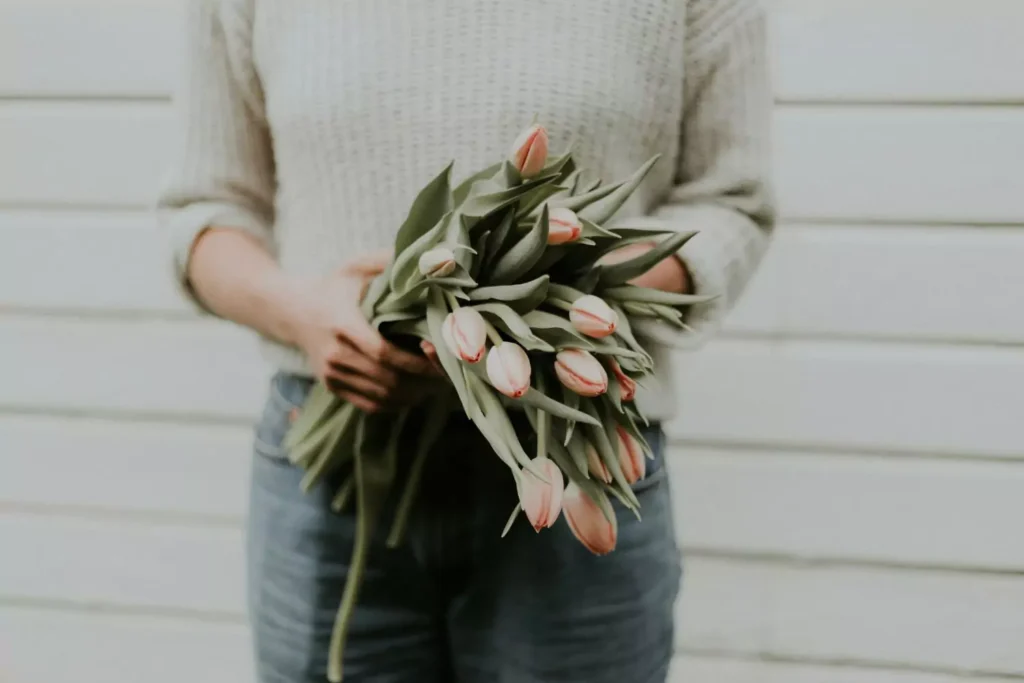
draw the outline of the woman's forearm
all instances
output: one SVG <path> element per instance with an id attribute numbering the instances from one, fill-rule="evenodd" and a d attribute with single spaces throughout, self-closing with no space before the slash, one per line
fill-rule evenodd
<path id="1" fill-rule="evenodd" d="M 295 305 L 300 301 L 295 280 L 286 275 L 271 256 L 257 240 L 240 230 L 215 227 L 207 230 L 196 240 L 189 262 L 188 278 L 197 298 L 208 308 L 217 315 L 249 328 L 285 344 L 295 344 Z"/>

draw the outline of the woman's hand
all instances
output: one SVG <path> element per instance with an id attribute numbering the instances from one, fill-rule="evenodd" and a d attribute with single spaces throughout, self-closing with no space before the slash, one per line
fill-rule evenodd
<path id="1" fill-rule="evenodd" d="M 386 267 L 390 253 L 378 252 L 347 263 L 338 272 L 319 278 L 293 281 L 295 305 L 291 317 L 294 343 L 305 352 L 317 377 L 339 396 L 368 412 L 388 410 L 416 403 L 441 386 L 435 365 L 425 356 L 404 351 L 385 340 L 365 318 L 359 307 L 367 284 Z"/>

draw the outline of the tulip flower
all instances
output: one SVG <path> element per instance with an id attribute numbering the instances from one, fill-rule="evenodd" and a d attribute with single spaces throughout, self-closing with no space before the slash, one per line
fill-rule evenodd
<path id="1" fill-rule="evenodd" d="M 544 528 L 551 528 L 561 512 L 564 486 L 562 472 L 553 461 L 545 457 L 537 457 L 533 462 L 546 479 L 547 483 L 528 470 L 523 470 L 519 483 L 520 504 L 531 524 L 537 532 Z"/>
<path id="2" fill-rule="evenodd" d="M 583 226 L 576 213 L 567 208 L 552 208 L 549 213 L 549 231 L 547 243 L 553 245 L 563 244 L 577 240 L 582 234 Z"/>
<path id="3" fill-rule="evenodd" d="M 457 265 L 454 254 L 451 250 L 444 247 L 437 247 L 426 251 L 420 257 L 418 263 L 420 273 L 426 277 L 438 278 L 445 277 L 452 274 L 455 270 Z"/>
<path id="4" fill-rule="evenodd" d="M 442 334 L 443 340 L 450 352 L 458 358 L 469 363 L 479 362 L 484 356 L 486 345 L 486 323 L 479 312 L 470 308 L 460 308 L 448 314 L 442 326 Z"/>
<path id="5" fill-rule="evenodd" d="M 644 478 L 646 471 L 646 461 L 641 445 L 623 426 L 617 424 L 616 428 L 618 439 L 618 452 L 621 469 L 628 483 L 633 484 Z"/>
<path id="6" fill-rule="evenodd" d="M 602 338 L 613 334 L 617 325 L 617 315 L 603 299 L 593 295 L 584 295 L 574 302 L 569 313 L 570 320 L 576 330 L 585 335 L 595 338 Z"/>
<path id="7" fill-rule="evenodd" d="M 510 155 L 510 160 L 514 167 L 519 171 L 523 178 L 529 178 L 537 175 L 544 167 L 548 152 L 548 136 L 546 130 L 541 125 L 533 125 L 520 134 L 514 143 Z"/>
<path id="8" fill-rule="evenodd" d="M 555 363 L 555 371 L 558 378 L 563 385 L 581 396 L 593 397 L 606 393 L 608 385 L 608 378 L 605 370 L 597 358 L 585 350 L 575 349 L 567 349 L 557 353 Z"/>
<path id="9" fill-rule="evenodd" d="M 589 443 L 586 446 L 586 451 L 589 471 L 592 476 L 606 483 L 612 483 L 612 476 L 607 467 L 604 463 L 595 447 Z"/>
<path id="10" fill-rule="evenodd" d="M 637 384 L 635 380 L 624 373 L 620 366 L 614 359 L 610 359 L 609 362 L 614 375 L 616 376 L 620 389 L 620 397 L 622 401 L 633 401 L 635 397 L 637 389 Z"/>
<path id="11" fill-rule="evenodd" d="M 491 348 L 487 356 L 486 367 L 487 374 L 491 384 L 499 391 L 510 398 L 519 398 L 526 394 L 530 387 L 531 367 L 529 357 L 523 348 L 517 344 L 509 342 L 503 342 Z"/>
<path id="12" fill-rule="evenodd" d="M 597 555 L 604 555 L 614 550 L 617 539 L 617 521 L 613 515 L 610 522 L 596 503 L 573 482 L 570 482 L 563 495 L 562 506 L 566 520 L 573 534 L 588 550 Z"/>

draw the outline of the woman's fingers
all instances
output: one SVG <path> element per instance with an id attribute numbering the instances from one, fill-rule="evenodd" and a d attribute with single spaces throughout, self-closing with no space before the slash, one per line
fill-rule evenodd
<path id="1" fill-rule="evenodd" d="M 343 341 L 347 342 L 373 363 L 385 366 L 413 374 L 430 375 L 436 374 L 434 367 L 425 357 L 402 350 L 387 341 L 366 321 L 361 318 L 352 322 L 343 329 Z"/>

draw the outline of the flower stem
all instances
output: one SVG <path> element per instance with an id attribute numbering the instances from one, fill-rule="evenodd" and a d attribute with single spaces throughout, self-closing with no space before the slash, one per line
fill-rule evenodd
<path id="1" fill-rule="evenodd" d="M 447 301 L 452 311 L 458 310 L 461 307 L 455 295 L 450 292 L 446 290 L 442 290 Z"/>
<path id="2" fill-rule="evenodd" d="M 566 311 L 572 311 L 572 304 L 566 301 L 560 299 L 554 298 L 549 298 L 546 302 L 554 307 Z"/>
<path id="3" fill-rule="evenodd" d="M 487 336 L 495 346 L 498 346 L 504 342 L 498 330 L 489 322 L 485 320 L 485 327 L 487 334 Z"/>

